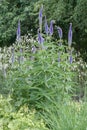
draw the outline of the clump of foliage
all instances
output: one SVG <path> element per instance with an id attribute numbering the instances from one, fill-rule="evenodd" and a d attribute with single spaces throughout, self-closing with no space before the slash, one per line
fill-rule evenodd
<path id="1" fill-rule="evenodd" d="M 18 112 L 14 111 L 13 112 L 13 108 L 10 103 L 12 99 L 9 97 L 7 99 L 2 97 L 1 95 L 0 98 L 0 130 L 30 130 L 28 129 L 33 130 L 48 130 L 45 126 L 44 122 L 42 121 L 44 120 L 39 120 L 37 117 L 36 119 L 35 110 L 29 111 L 30 110 L 26 107 L 28 106 L 22 106 Z"/>
<path id="2" fill-rule="evenodd" d="M 32 45 L 29 46 L 28 44 L 24 45 L 23 41 L 17 44 L 15 49 L 15 45 L 13 46 L 15 53 L 15 54 L 12 52 L 12 57 L 14 55 L 15 58 L 15 61 L 12 60 L 12 65 L 10 69 L 8 67 L 7 78 L 7 86 L 11 88 L 9 89 L 12 90 L 11 97 L 12 95 L 13 102 L 15 105 L 15 107 L 19 107 L 25 104 L 28 104 L 30 108 L 31 106 L 37 108 L 38 110 L 40 106 L 39 103 L 42 102 L 46 103 L 45 102 L 49 103 L 52 99 L 54 99 L 59 102 L 63 101 L 65 98 L 69 98 L 70 95 L 68 94 L 73 94 L 75 83 L 74 81 L 75 77 L 75 71 L 73 71 L 74 62 L 72 65 L 72 55 L 65 51 L 70 51 L 72 50 L 67 47 L 68 46 L 60 45 L 60 41 L 56 42 L 52 42 L 52 41 L 42 43 L 41 39 L 43 39 L 40 33 L 39 34 L 39 38 L 41 43 L 39 44 L 35 41 L 33 41 Z M 20 50 L 20 49 L 22 50 L 17 52 L 15 51 Z M 74 61 L 74 56 L 73 59 Z"/>
<path id="3" fill-rule="evenodd" d="M 56 27 L 59 35 L 60 40 L 55 42 L 52 40 L 53 30 L 54 32 L 53 27 L 54 22 L 55 21 L 51 20 L 49 28 L 47 23 L 46 16 L 45 19 L 45 33 L 47 34 L 47 38 L 43 37 L 42 31 L 43 6 L 42 6 L 39 13 L 39 21 L 38 38 L 38 42 L 37 44 L 37 40 L 33 40 L 31 45 L 29 38 L 27 40 L 25 36 L 22 40 L 21 38 L 20 25 L 20 21 L 18 22 L 17 35 L 17 44 L 14 44 L 12 48 L 10 46 L 11 65 L 10 62 L 8 66 L 7 77 L 7 86 L 9 86 L 12 91 L 12 98 L 14 99 L 15 105 L 20 107 L 20 106 L 25 104 L 26 103 L 30 105 L 31 104 L 32 104 L 36 107 L 39 101 L 39 100 L 44 102 L 48 100 L 46 99 L 51 96 L 52 98 L 57 100 L 60 101 L 64 100 L 64 98 L 69 97 L 70 94 L 72 94 L 76 84 L 76 80 L 74 83 L 74 79 L 76 79 L 76 74 L 77 74 L 74 69 L 74 65 L 76 64 L 75 59 L 73 54 L 72 56 L 73 50 L 72 46 L 71 48 L 72 40 L 72 23 L 70 23 L 70 25 L 68 35 L 68 47 L 64 45 L 61 44 L 65 43 L 62 41 L 63 33 L 62 35 L 62 30 L 60 27 Z M 8 56 L 9 52 L 8 50 L 7 53 L 7 57 Z M 46 91 L 43 93 L 44 89 Z M 58 98 L 57 94 L 58 95 L 60 96 Z M 44 95 L 48 94 L 48 96 Z M 5 67 L 4 70 L 5 72 Z M 51 94 L 49 93 L 52 92 Z"/>
<path id="4" fill-rule="evenodd" d="M 83 130 L 87 129 L 87 123 L 86 125 L 87 117 L 87 103 L 77 102 L 65 102 L 64 105 L 62 101 L 60 104 L 55 102 L 55 100 L 53 104 L 51 104 L 51 107 L 49 104 L 49 108 L 47 105 L 46 107 L 44 103 L 43 106 L 45 108 L 45 112 L 42 113 L 44 114 L 40 114 L 43 118 L 47 124 L 48 127 L 52 130 L 72 130 L 70 129 L 76 130 L 85 129 Z"/>
<path id="5" fill-rule="evenodd" d="M 75 80 L 77 83 L 76 90 L 75 94 L 76 92 L 76 96 L 75 96 L 77 100 L 81 100 L 80 99 L 87 101 L 87 79 L 86 81 L 87 77 L 87 64 L 84 62 L 83 61 L 81 57 L 79 57 L 75 66 L 74 65 L 74 69 L 77 73 L 77 78 Z"/>
<path id="6" fill-rule="evenodd" d="M 61 27 L 57 26 L 55 27 L 58 32 L 59 40 L 53 40 L 53 35 L 54 31 L 53 24 L 56 22 L 52 19 L 49 26 L 45 15 L 45 31 L 46 35 L 42 33 L 43 31 L 43 5 L 39 12 L 39 22 L 38 35 L 35 39 L 30 35 L 22 37 L 21 38 L 20 19 L 18 22 L 17 34 L 16 43 L 9 47 L 3 48 L 1 52 L 1 59 L 2 64 L 1 68 L 5 82 L 6 87 L 10 90 L 10 94 L 11 98 L 10 103 L 5 106 L 8 106 L 9 110 L 6 107 L 6 111 L 3 113 L 1 108 L 2 116 L 1 124 L 8 129 L 13 129 L 13 123 L 17 122 L 14 129 L 23 129 L 27 130 L 29 126 L 33 130 L 34 128 L 39 130 L 40 129 L 46 129 L 43 123 L 33 118 L 31 116 L 35 117 L 35 113 L 29 111 L 36 109 L 37 117 L 39 113 L 41 119 L 43 118 L 46 124 L 47 128 L 54 130 L 58 130 L 73 129 L 78 130 L 82 128 L 86 129 L 86 118 L 87 120 L 86 111 L 87 107 L 84 107 L 87 105 L 85 102 L 84 104 L 72 102 L 73 99 L 78 100 L 82 98 L 80 94 L 87 96 L 84 87 L 85 89 L 87 84 L 86 81 L 86 75 L 87 71 L 85 72 L 87 66 L 83 64 L 82 60 L 78 62 L 78 57 L 74 56 L 76 55 L 75 51 L 72 46 L 72 23 L 70 23 L 68 34 L 68 42 L 63 41 L 63 35 Z M 82 86 L 78 89 L 82 78 L 83 91 L 79 91 Z M 11 112 L 13 111 L 11 103 L 17 111 L 17 113 Z M 6 120 L 5 126 L 2 120 Z M 1 103 L 1 107 L 2 109 L 4 103 Z M 11 116 L 10 120 L 9 117 L 7 111 Z M 1 102 L 3 102 L 4 99 L 1 98 Z M 16 119 L 12 116 L 15 115 Z M 81 125 L 79 123 L 82 120 Z M 27 117 L 29 119 L 26 121 Z M 76 120 L 79 118 L 78 122 Z M 34 120 L 35 122 L 37 124 L 34 124 Z M 30 122 L 29 117 L 31 120 Z M 42 125 L 38 124 L 41 123 Z M 30 124 L 31 121 L 31 126 Z"/>

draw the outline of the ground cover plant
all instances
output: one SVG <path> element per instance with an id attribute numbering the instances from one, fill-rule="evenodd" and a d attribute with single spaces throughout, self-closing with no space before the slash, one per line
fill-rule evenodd
<path id="1" fill-rule="evenodd" d="M 10 103 L 11 99 L 9 96 L 8 99 L 4 98 L 0 95 L 0 130 L 48 130 L 45 126 L 44 122 L 42 121 L 44 120 L 38 120 L 35 115 L 35 110 L 29 111 L 27 107 L 28 106 L 22 106 L 20 110 L 17 112 L 13 111 L 13 108 L 11 104 Z"/>
<path id="2" fill-rule="evenodd" d="M 1 54 L 0 61 L 1 59 L 1 69 L 2 71 L 0 75 L 4 78 L 4 82 L 0 81 L 5 88 L 4 90 L 2 87 L 2 92 L 3 96 L 8 96 L 3 94 L 7 90 L 8 95 L 11 97 L 9 101 L 2 97 L 0 99 L 0 110 L 1 114 L 0 127 L 5 130 L 5 129 L 16 129 L 25 130 L 30 129 L 43 130 L 47 129 L 54 130 L 67 130 L 65 129 L 74 130 L 86 130 L 87 128 L 86 122 L 87 118 L 87 105 L 86 101 L 87 95 L 87 84 L 86 79 L 87 75 L 87 66 L 81 59 L 76 56 L 76 52 L 72 46 L 72 23 L 70 23 L 68 34 L 68 41 L 63 40 L 63 32 L 61 27 L 55 27 L 58 32 L 59 40 L 54 40 L 52 36 L 54 31 L 53 23 L 54 25 L 55 21 L 51 20 L 49 27 L 45 15 L 45 34 L 41 33 L 43 32 L 42 20 L 43 16 L 43 6 L 42 6 L 39 13 L 39 26 L 37 38 L 35 39 L 30 35 L 21 37 L 20 19 L 18 22 L 17 35 L 16 43 L 9 47 L 2 48 L 0 52 Z M 13 123 L 17 124 L 13 128 Z M 31 121 L 27 119 L 30 117 Z M 21 109 L 25 110 L 21 112 Z M 22 121 L 23 125 L 20 125 Z M 5 112 L 3 114 L 4 108 Z M 27 111 L 27 116 L 26 114 L 26 109 Z M 32 112 L 35 110 L 35 113 Z M 37 119 L 34 118 L 37 117 Z M 84 100 L 82 101 L 79 100 Z"/>

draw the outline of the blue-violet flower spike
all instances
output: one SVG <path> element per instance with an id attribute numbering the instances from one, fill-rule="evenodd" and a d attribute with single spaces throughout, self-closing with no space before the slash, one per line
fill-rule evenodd
<path id="1" fill-rule="evenodd" d="M 50 35 L 53 35 L 53 19 L 50 23 L 50 30 L 49 28 Z"/>
<path id="2" fill-rule="evenodd" d="M 71 50 L 69 58 L 70 63 L 71 65 L 73 61 L 72 54 L 72 50 Z"/>
<path id="3" fill-rule="evenodd" d="M 72 23 L 70 23 L 70 25 L 68 35 L 68 44 L 71 48 L 72 40 Z"/>
<path id="4" fill-rule="evenodd" d="M 12 50 L 12 64 L 13 64 L 15 60 L 14 55 L 14 48 L 12 48 L 11 52 Z"/>
<path id="5" fill-rule="evenodd" d="M 42 28 L 42 16 L 43 6 L 42 6 L 39 12 L 39 22 L 40 32 Z"/>
<path id="6" fill-rule="evenodd" d="M 60 40 L 61 38 L 62 40 L 63 35 L 62 30 L 60 27 L 57 27 L 58 32 Z"/>
<path id="7" fill-rule="evenodd" d="M 72 64 L 73 60 L 72 55 L 70 55 L 69 60 L 70 60 L 70 64 Z"/>
<path id="8" fill-rule="evenodd" d="M 42 17 L 43 6 L 42 6 L 39 12 L 39 18 L 43 18 Z"/>
<path id="9" fill-rule="evenodd" d="M 44 40 L 44 39 L 41 34 L 39 28 L 38 30 L 38 42 L 39 44 L 43 44 Z"/>
<path id="10" fill-rule="evenodd" d="M 45 32 L 48 36 L 49 30 L 49 28 L 47 23 L 46 16 L 45 17 Z"/>
<path id="11" fill-rule="evenodd" d="M 20 21 L 18 21 L 18 25 L 17 32 L 17 39 L 19 42 L 21 34 L 20 27 Z"/>

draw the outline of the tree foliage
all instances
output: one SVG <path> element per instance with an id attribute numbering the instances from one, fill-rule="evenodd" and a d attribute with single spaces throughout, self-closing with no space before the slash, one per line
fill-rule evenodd
<path id="1" fill-rule="evenodd" d="M 17 23 L 19 19 L 21 22 L 21 33 L 22 35 L 26 33 L 27 31 L 31 31 L 31 29 L 36 28 L 32 26 L 35 25 L 34 22 L 35 16 L 32 15 L 34 15 L 33 11 L 34 12 L 33 8 L 35 0 L 32 2 L 29 0 L 30 1 L 24 0 L 26 1 L 20 0 L 13 0 L 15 1 L 8 0 L 4 0 L 0 2 L 0 15 L 1 13 L 0 20 L 0 45 L 8 45 L 12 43 L 12 41 L 13 43 L 16 37 L 16 33 Z"/>

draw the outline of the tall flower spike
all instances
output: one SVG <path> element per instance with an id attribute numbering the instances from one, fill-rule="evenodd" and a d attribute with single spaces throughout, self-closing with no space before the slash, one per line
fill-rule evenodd
<path id="1" fill-rule="evenodd" d="M 61 38 L 62 40 L 63 35 L 62 30 L 60 27 L 57 27 L 58 32 L 60 40 Z"/>
<path id="2" fill-rule="evenodd" d="M 50 28 L 49 29 L 50 35 L 53 35 L 53 23 L 54 23 L 52 19 L 50 23 Z"/>
<path id="3" fill-rule="evenodd" d="M 46 16 L 45 17 L 45 32 L 48 36 L 49 30 L 49 28 L 47 23 Z"/>
<path id="4" fill-rule="evenodd" d="M 42 18 L 43 6 L 42 6 L 39 12 L 39 23 L 40 33 L 42 30 Z"/>
<path id="5" fill-rule="evenodd" d="M 72 55 L 70 55 L 69 61 L 70 59 L 70 64 L 72 64 L 73 60 Z"/>
<path id="6" fill-rule="evenodd" d="M 14 49 L 13 47 L 11 51 L 12 53 L 12 65 L 13 65 L 15 60 L 14 55 Z"/>
<path id="7" fill-rule="evenodd" d="M 70 64 L 72 64 L 73 60 L 72 54 L 72 50 L 71 50 L 69 58 Z"/>
<path id="8" fill-rule="evenodd" d="M 33 45 L 31 49 L 31 51 L 34 55 L 36 52 L 36 47 Z M 31 56 L 31 60 L 34 60 L 34 56 Z"/>
<path id="9" fill-rule="evenodd" d="M 17 34 L 17 41 L 21 40 L 20 39 L 21 34 L 20 27 L 20 19 L 18 22 Z"/>
<path id="10" fill-rule="evenodd" d="M 41 34 L 40 31 L 40 29 L 38 29 L 38 43 L 43 45 L 44 39 Z"/>
<path id="11" fill-rule="evenodd" d="M 70 23 L 70 25 L 68 35 L 68 43 L 69 47 L 71 47 L 72 41 L 72 23 Z"/>

